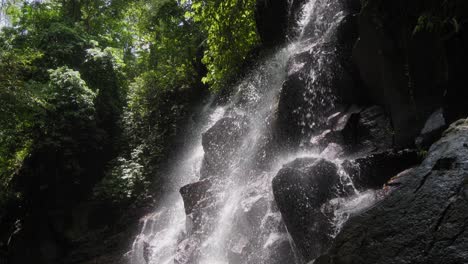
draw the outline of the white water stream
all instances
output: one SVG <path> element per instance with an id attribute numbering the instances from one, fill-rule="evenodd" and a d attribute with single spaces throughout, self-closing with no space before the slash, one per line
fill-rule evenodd
<path id="1" fill-rule="evenodd" d="M 240 263 L 271 264 L 279 264 L 278 259 L 286 259 L 292 263 L 301 261 L 292 254 L 285 256 L 290 250 L 278 251 L 278 245 L 285 241 L 289 244 L 290 238 L 282 223 L 281 216 L 274 203 L 271 184 L 273 178 L 283 165 L 300 157 L 321 157 L 329 159 L 340 166 L 341 160 L 334 160 L 334 154 L 300 150 L 292 153 L 277 153 L 268 147 L 281 90 L 288 73 L 302 67 L 302 65 L 288 65 L 294 55 L 310 50 L 313 46 L 326 41 L 333 33 L 334 26 L 344 18 L 339 11 L 332 17 L 325 17 L 330 1 L 309 0 L 302 8 L 301 20 L 297 21 L 298 39 L 279 50 L 261 63 L 235 87 L 235 92 L 226 105 L 213 107 L 209 104 L 202 111 L 202 118 L 193 134 L 192 143 L 174 166 L 170 176 L 173 184 L 161 203 L 161 207 L 155 208 L 154 213 L 144 217 L 140 233 L 135 240 L 129 253 L 131 264 L 236 264 Z M 238 129 L 241 134 L 240 139 L 232 147 L 232 154 L 225 156 L 223 172 L 209 177 L 212 183 L 208 205 L 200 209 L 202 216 L 186 216 L 183 201 L 179 192 L 181 187 L 200 180 L 204 154 L 201 136 L 219 121 L 227 117 L 243 121 Z M 334 209 L 335 236 L 351 213 L 359 210 L 373 202 L 373 192 L 360 193 L 355 190 L 353 197 L 332 199 L 328 205 Z M 304 30 L 311 22 L 318 24 L 312 35 Z M 353 185 L 346 173 L 341 172 L 342 181 L 349 185 Z M 319 58 L 326 61 L 326 54 Z M 315 73 L 310 72 L 312 80 Z M 226 134 L 226 141 L 230 140 Z"/>

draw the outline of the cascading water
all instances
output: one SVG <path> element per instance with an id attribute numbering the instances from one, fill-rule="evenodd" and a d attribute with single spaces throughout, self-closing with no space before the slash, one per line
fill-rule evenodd
<path id="1" fill-rule="evenodd" d="M 315 52 L 316 64 L 307 76 L 308 91 L 303 94 L 304 100 L 311 107 L 299 108 L 301 126 L 311 128 L 315 127 L 314 111 L 322 107 L 326 112 L 333 108 L 334 96 L 323 82 L 315 82 L 319 75 L 329 74 L 326 66 L 329 53 L 320 48 L 333 36 L 335 27 L 345 17 L 341 9 L 331 6 L 332 0 L 309 0 L 302 8 L 301 20 L 297 22 L 298 39 L 281 49 L 258 65 L 236 88 L 227 104 L 213 108 L 209 105 L 202 110 L 203 118 L 194 134 L 191 145 L 177 164 L 171 174 L 173 186 L 153 214 L 146 216 L 143 220 L 142 228 L 129 253 L 132 264 L 198 263 L 203 264 L 233 264 L 242 263 L 269 264 L 293 262 L 299 263 L 303 260 L 298 255 L 285 227 L 273 197 L 271 182 L 283 165 L 300 157 L 325 158 L 340 166 L 341 161 L 335 158 L 334 151 L 329 149 L 321 154 L 315 147 L 310 147 L 310 137 L 302 131 L 301 148 L 287 151 L 279 147 L 274 130 L 277 117 L 280 93 L 287 76 L 305 66 L 291 58 L 305 52 Z M 325 206 L 333 211 L 333 231 L 329 236 L 334 236 L 351 213 L 370 203 L 373 199 L 373 193 L 362 194 L 355 190 L 347 174 L 341 169 L 339 180 L 353 192 L 346 197 L 338 197 L 327 202 Z M 321 97 L 319 107 L 315 105 L 317 97 Z"/>

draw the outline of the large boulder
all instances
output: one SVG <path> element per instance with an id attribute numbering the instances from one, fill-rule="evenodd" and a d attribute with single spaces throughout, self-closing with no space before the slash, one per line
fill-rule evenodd
<path id="1" fill-rule="evenodd" d="M 196 263 L 197 260 L 200 256 L 199 247 L 202 242 L 202 241 L 199 237 L 195 236 L 191 236 L 181 241 L 178 245 L 175 256 L 174 257 L 174 264 L 183 264 Z"/>
<path id="2" fill-rule="evenodd" d="M 327 254 L 319 258 L 315 263 L 324 264 L 380 264 L 413 263 L 442 263 L 447 264 L 468 263 L 468 231 L 467 227 L 468 219 L 468 120 L 461 120 L 453 125 L 438 142 L 431 147 L 426 158 L 419 167 L 405 171 L 392 180 L 392 186 L 398 186 L 388 193 L 385 199 L 363 213 L 350 219 L 337 237 L 333 246 Z"/>
<path id="3" fill-rule="evenodd" d="M 288 233 L 272 233 L 268 239 L 263 248 L 271 252 L 267 263 L 272 264 L 281 264 L 288 263 L 295 259 L 294 252 L 290 243 Z"/>
<path id="4" fill-rule="evenodd" d="M 444 109 L 440 108 L 433 113 L 427 120 L 420 134 L 416 139 L 416 147 L 424 149 L 430 147 L 433 143 L 439 139 L 443 131 L 447 128 L 446 119 L 444 116 L 443 110 Z"/>
<path id="5" fill-rule="evenodd" d="M 310 20 L 303 30 L 301 37 L 314 39 L 324 34 L 328 29 L 329 25 L 335 26 L 338 25 L 342 28 L 337 31 L 335 36 L 340 44 L 349 45 L 353 46 L 353 42 L 343 43 L 342 40 L 349 40 L 349 37 L 357 34 L 356 19 L 352 18 L 360 11 L 360 5 L 359 0 L 340 0 L 336 1 L 326 0 L 316 0 L 311 14 L 310 14 L 314 19 Z M 344 23 L 336 24 L 336 18 L 340 16 L 346 16 Z M 341 38 L 344 36 L 349 36 L 346 38 Z M 326 5 L 326 9 L 322 7 Z"/>
<path id="6" fill-rule="evenodd" d="M 408 150 L 399 151 L 389 150 L 369 154 L 359 158 L 344 161 L 342 165 L 344 169 L 351 177 L 356 188 L 363 190 L 372 189 L 380 189 L 393 177 L 402 171 L 420 163 L 420 157 L 416 151 Z"/>
<path id="7" fill-rule="evenodd" d="M 379 106 L 372 106 L 365 109 L 359 113 L 359 119 L 357 135 L 355 137 L 360 144 L 369 147 L 382 150 L 390 148 L 393 146 L 394 138 L 392 131 L 392 126 L 391 121 L 388 116 L 385 112 L 383 108 Z"/>
<path id="8" fill-rule="evenodd" d="M 185 212 L 187 215 L 192 213 L 197 205 L 199 204 L 202 199 L 206 196 L 207 192 L 212 185 L 211 181 L 207 179 L 200 181 L 183 186 L 180 190 L 180 193 L 182 197 L 184 202 Z"/>
<path id="9" fill-rule="evenodd" d="M 317 147 L 321 150 L 326 148 L 331 144 L 338 144 L 345 148 L 347 153 L 360 152 L 368 152 L 383 151 L 392 148 L 393 144 L 393 137 L 391 124 L 389 119 L 382 108 L 378 106 L 373 106 L 365 108 L 355 106 L 351 106 L 344 110 L 336 112 L 327 118 L 327 124 L 330 129 L 325 130 L 319 135 L 312 137 L 310 144 Z"/>
<path id="10" fill-rule="evenodd" d="M 309 261 L 317 257 L 325 252 L 331 244 L 332 240 L 332 233 L 334 232 L 332 220 L 333 216 L 328 212 L 322 210 L 322 206 L 332 199 L 350 192 L 342 183 L 337 166 L 333 163 L 324 159 L 305 158 L 298 159 L 284 166 L 278 173 L 273 181 L 273 191 L 276 203 L 280 211 L 287 229 L 291 236 L 298 251 L 305 260 Z"/>
<path id="11" fill-rule="evenodd" d="M 208 178 L 184 186 L 179 190 L 183 200 L 186 216 L 186 231 L 187 235 L 191 235 L 195 233 L 208 232 L 211 230 L 212 226 L 206 224 L 219 208 L 220 202 L 213 189 L 217 189 L 212 180 L 213 179 Z"/>
<path id="12" fill-rule="evenodd" d="M 351 60 L 352 47 L 357 37 L 357 28 L 356 17 L 349 15 L 343 18 L 326 16 L 330 14 L 323 14 L 326 20 L 321 25 L 326 28 L 306 29 L 305 33 L 307 37 L 302 44 L 303 50 L 292 57 L 288 64 L 288 74 L 281 91 L 278 109 L 278 130 L 281 140 L 285 145 L 294 147 L 298 145 L 304 136 L 309 136 L 326 127 L 326 119 L 335 109 L 338 104 L 362 103 L 364 96 L 360 91 L 358 74 Z M 321 36 L 323 41 L 315 40 Z M 321 32 L 327 30 L 333 34 Z"/>

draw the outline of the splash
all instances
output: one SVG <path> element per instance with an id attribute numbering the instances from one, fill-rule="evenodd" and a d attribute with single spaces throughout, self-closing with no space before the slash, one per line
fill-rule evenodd
<path id="1" fill-rule="evenodd" d="M 225 105 L 213 109 L 209 103 L 202 112 L 203 117 L 192 139 L 193 143 L 175 165 L 170 177 L 174 179 L 172 191 L 167 194 L 160 208 L 155 208 L 155 213 L 143 219 L 141 231 L 133 244 L 130 254 L 132 264 L 159 264 L 163 263 L 186 264 L 264 264 L 301 263 L 274 201 L 271 182 L 283 165 L 299 158 L 326 158 L 341 168 L 341 160 L 337 159 L 339 148 L 330 148 L 322 152 L 315 148 L 301 148 L 285 153 L 277 144 L 274 132 L 280 94 L 287 76 L 304 69 L 305 63 L 293 58 L 306 52 L 313 53 L 317 60 L 307 77 L 307 90 L 302 97 L 311 106 L 296 109 L 305 128 L 313 128 L 320 113 L 315 110 L 333 108 L 333 94 L 330 88 L 317 80 L 327 80 L 333 60 L 332 52 L 322 47 L 333 36 L 337 24 L 345 17 L 340 9 L 326 0 L 309 0 L 302 8 L 300 18 L 297 22 L 298 38 L 263 61 L 234 88 L 234 93 Z M 325 204 L 323 209 L 333 212 L 334 237 L 341 227 L 351 215 L 372 203 L 372 193 L 360 193 L 354 187 L 350 178 L 344 171 L 340 169 L 340 182 L 353 191 L 351 196 L 333 199 Z M 188 193 L 198 197 L 183 197 L 189 202 L 195 200 L 188 210 L 178 191 L 183 185 L 193 189 Z M 303 132 L 303 141 L 311 142 L 310 136 Z"/>

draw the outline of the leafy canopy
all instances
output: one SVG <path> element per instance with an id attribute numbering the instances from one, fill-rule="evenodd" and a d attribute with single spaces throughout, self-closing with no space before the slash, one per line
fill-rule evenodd
<path id="1" fill-rule="evenodd" d="M 191 9 L 185 13 L 187 18 L 191 18 L 196 22 L 200 23 L 207 37 L 206 42 L 206 49 L 203 59 L 203 63 L 207 66 L 208 70 L 207 76 L 203 78 L 203 82 L 211 85 L 212 90 L 218 90 L 237 74 L 241 65 L 247 57 L 249 53 L 255 46 L 259 44 L 259 38 L 256 29 L 254 14 L 256 0 L 184 0 L 183 3 L 188 4 Z"/>

